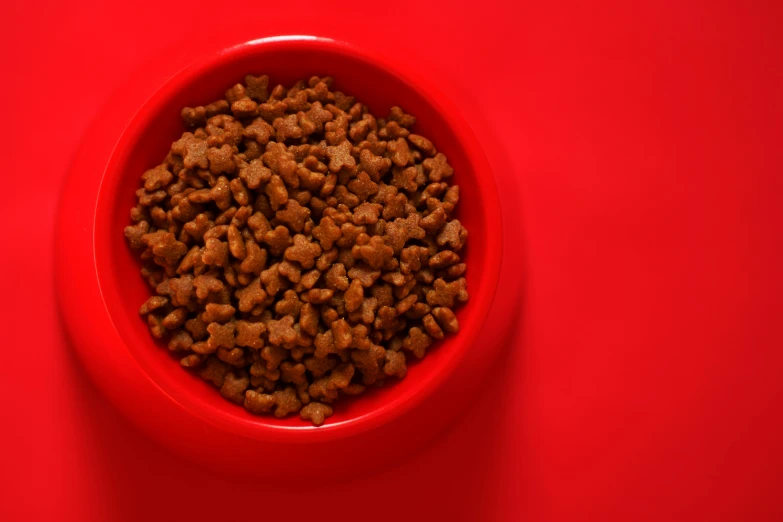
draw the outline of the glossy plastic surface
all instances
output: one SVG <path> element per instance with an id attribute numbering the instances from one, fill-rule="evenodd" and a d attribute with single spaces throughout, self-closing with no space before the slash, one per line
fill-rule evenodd
<path id="1" fill-rule="evenodd" d="M 463 402 L 480 382 L 498 349 L 501 330 L 478 338 L 495 299 L 503 250 L 499 202 L 493 177 L 479 144 L 457 110 L 421 79 L 414 79 L 341 43 L 310 37 L 286 37 L 248 42 L 205 59 L 172 77 L 139 111 L 119 138 L 105 170 L 82 171 L 77 163 L 65 191 L 60 215 L 61 239 L 69 244 L 69 254 L 57 268 L 62 312 L 75 346 L 96 380 L 116 404 L 148 432 L 171 447 L 213 465 L 230 466 L 249 461 L 264 462 L 263 473 L 283 472 L 295 462 L 317 462 L 316 468 L 358 469 L 392 461 L 431 437 L 461 410 Z M 466 254 L 470 300 L 458 313 L 462 331 L 440 343 L 423 360 L 412 365 L 405 379 L 337 406 L 335 414 L 320 429 L 305 424 L 296 417 L 281 419 L 255 416 L 221 398 L 212 387 L 181 368 L 176 359 L 154 342 L 136 311 L 149 292 L 138 272 L 139 264 L 127 247 L 123 235 L 141 173 L 162 161 L 172 141 L 181 135 L 180 108 L 211 102 L 248 73 L 269 73 L 272 82 L 287 84 L 314 74 L 335 76 L 336 88 L 356 96 L 378 114 L 383 114 L 394 104 L 417 116 L 415 131 L 431 138 L 455 168 L 454 181 L 461 186 L 461 198 L 457 215 L 471 233 Z M 395 447 L 381 458 L 375 458 L 377 444 Z M 259 467 L 246 465 L 242 467 L 251 473 Z"/>

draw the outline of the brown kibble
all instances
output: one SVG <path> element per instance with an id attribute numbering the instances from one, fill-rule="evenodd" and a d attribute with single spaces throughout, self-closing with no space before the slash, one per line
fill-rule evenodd
<path id="1" fill-rule="evenodd" d="M 437 237 L 437 244 L 442 247 L 447 246 L 456 251 L 461 250 L 467 239 L 467 230 L 463 227 L 459 221 L 455 219 L 445 224 L 445 225 Z"/>
<path id="2" fill-rule="evenodd" d="M 262 322 L 254 323 L 242 320 L 241 320 L 236 322 L 236 336 L 235 343 L 237 346 L 248 347 L 258 349 L 262 348 L 264 344 L 261 336 L 266 330 L 266 326 Z"/>
<path id="3" fill-rule="evenodd" d="M 184 308 L 178 308 L 173 311 L 167 315 L 163 318 L 161 323 L 165 328 L 169 330 L 173 330 L 178 328 L 184 324 L 187 318 L 188 309 Z"/>
<path id="4" fill-rule="evenodd" d="M 174 352 L 178 351 L 183 352 L 190 349 L 193 344 L 193 339 L 187 331 L 183 330 L 178 330 L 172 334 L 169 340 L 169 350 Z"/>
<path id="5" fill-rule="evenodd" d="M 267 254 L 266 250 L 261 249 L 255 241 L 247 240 L 245 244 L 246 257 L 242 262 L 240 266 L 240 270 L 245 273 L 258 275 L 265 267 L 267 259 Z"/>
<path id="6" fill-rule="evenodd" d="M 247 390 L 245 396 L 244 403 L 244 407 L 249 411 L 256 414 L 269 413 L 277 402 L 273 395 L 264 393 L 259 393 L 254 390 Z"/>
<path id="7" fill-rule="evenodd" d="M 424 137 L 416 134 L 411 134 L 408 136 L 408 140 L 423 153 L 429 157 L 433 156 L 437 153 L 431 141 Z"/>
<path id="8" fill-rule="evenodd" d="M 286 316 L 279 320 L 272 320 L 267 323 L 267 327 L 269 334 L 269 342 L 274 345 L 287 345 L 295 342 L 297 338 L 297 333 L 293 328 L 294 318 L 290 316 Z"/>
<path id="9" fill-rule="evenodd" d="M 447 282 L 441 278 L 434 281 L 432 290 L 428 291 L 426 294 L 427 303 L 432 306 L 439 306 L 449 308 L 453 308 L 456 303 L 463 303 L 468 300 L 468 296 L 465 279 L 461 278 L 452 282 Z"/>
<path id="10" fill-rule="evenodd" d="M 269 96 L 267 91 L 269 82 L 269 79 L 267 75 L 256 76 L 250 75 L 245 76 L 245 92 L 248 97 L 258 102 L 265 102 Z"/>
<path id="11" fill-rule="evenodd" d="M 458 321 L 454 313 L 450 308 L 442 307 L 436 307 L 432 309 L 432 314 L 444 331 L 450 333 L 457 333 L 459 330 L 459 326 Z"/>
<path id="12" fill-rule="evenodd" d="M 363 287 L 368 288 L 372 287 L 381 275 L 381 270 L 374 270 L 364 264 L 358 264 L 350 269 L 348 272 L 348 277 L 352 280 L 357 279 L 361 282 Z"/>
<path id="13" fill-rule="evenodd" d="M 416 120 L 414 116 L 404 113 L 402 109 L 398 106 L 393 106 L 390 111 L 389 120 L 397 122 L 401 126 L 405 128 L 410 128 L 415 124 Z"/>
<path id="14" fill-rule="evenodd" d="M 231 111 L 236 118 L 245 120 L 256 116 L 258 112 L 258 104 L 254 101 L 248 98 L 242 98 L 231 103 Z"/>
<path id="15" fill-rule="evenodd" d="M 383 368 L 384 373 L 389 376 L 395 376 L 401 379 L 405 377 L 407 373 L 407 368 L 405 355 L 401 352 L 398 351 L 386 350 L 385 355 L 385 362 Z"/>
<path id="16" fill-rule="evenodd" d="M 279 256 L 291 245 L 293 241 L 287 228 L 283 226 L 277 226 L 275 229 L 268 232 L 264 235 L 264 241 L 269 247 L 270 252 L 272 255 Z"/>
<path id="17" fill-rule="evenodd" d="M 433 158 L 425 159 L 422 164 L 425 172 L 427 171 L 430 181 L 439 182 L 453 175 L 453 168 L 448 163 L 444 154 L 439 153 Z"/>
<path id="18" fill-rule="evenodd" d="M 388 142 L 388 149 L 391 154 L 391 162 L 398 167 L 404 167 L 413 162 L 413 159 L 408 146 L 408 143 L 404 138 L 400 137 L 395 141 Z"/>
<path id="19" fill-rule="evenodd" d="M 321 254 L 322 250 L 318 244 L 312 243 L 302 234 L 297 234 L 293 239 L 293 246 L 286 249 L 284 255 L 285 259 L 298 262 L 303 268 L 308 269 L 313 267 L 315 263 L 315 258 Z"/>
<path id="20" fill-rule="evenodd" d="M 357 238 L 357 244 L 353 246 L 351 253 L 355 258 L 364 260 L 372 269 L 380 269 L 390 260 L 394 252 L 392 248 L 386 245 L 382 237 L 378 236 L 374 236 L 366 241 L 359 242 Z"/>
<path id="21" fill-rule="evenodd" d="M 312 402 L 302 408 L 300 412 L 300 417 L 304 420 L 310 420 L 315 426 L 319 426 L 324 423 L 325 419 L 331 416 L 333 412 L 333 407 L 317 402 Z"/>
<path id="22" fill-rule="evenodd" d="M 277 220 L 287 225 L 293 232 L 302 232 L 306 221 L 310 218 L 311 213 L 309 209 L 300 205 L 296 200 L 289 199 L 284 209 L 278 210 L 276 213 Z"/>
<path id="23" fill-rule="evenodd" d="M 203 355 L 191 353 L 180 359 L 180 363 L 182 367 L 189 368 L 194 368 L 200 366 L 203 362 L 205 357 Z"/>
<path id="24" fill-rule="evenodd" d="M 213 350 L 220 347 L 229 348 L 233 348 L 235 344 L 234 337 L 235 323 L 231 322 L 223 325 L 216 322 L 212 322 L 206 327 L 210 335 L 207 341 L 207 346 Z"/>
<path id="25" fill-rule="evenodd" d="M 261 278 L 255 278 L 251 283 L 246 286 L 235 291 L 235 295 L 239 301 L 239 310 L 242 312 L 250 312 L 256 305 L 263 304 L 267 298 L 267 294 L 265 290 L 261 288 Z"/>
<path id="26" fill-rule="evenodd" d="M 184 166 L 189 169 L 200 168 L 204 169 L 208 168 L 209 164 L 207 153 L 208 144 L 205 140 L 196 138 L 191 132 L 185 132 L 181 138 L 172 144 L 171 151 L 176 154 L 182 157 Z"/>
<path id="27" fill-rule="evenodd" d="M 429 265 L 431 268 L 438 269 L 443 268 L 459 263 L 460 260 L 459 255 L 451 251 L 446 250 L 440 252 L 429 259 Z"/>
<path id="28" fill-rule="evenodd" d="M 140 307 L 139 312 L 140 315 L 146 315 L 154 311 L 167 305 L 169 301 L 168 297 L 160 296 L 152 296 Z"/>
<path id="29" fill-rule="evenodd" d="M 403 349 L 407 350 L 413 353 L 416 357 L 420 359 L 424 357 L 426 350 L 432 343 L 432 339 L 419 327 L 411 328 L 407 337 L 403 341 L 402 345 Z"/>
<path id="30" fill-rule="evenodd" d="M 372 181 L 377 182 L 383 177 L 392 165 L 392 160 L 373 154 L 370 150 L 365 149 L 360 152 L 360 166 L 361 170 L 368 174 L 369 177 Z"/>
<path id="31" fill-rule="evenodd" d="M 275 391 L 273 395 L 275 399 L 276 406 L 274 414 L 275 416 L 280 418 L 292 413 L 299 411 L 302 407 L 302 404 L 296 392 L 295 388 L 290 386 L 282 390 Z"/>
<path id="32" fill-rule="evenodd" d="M 276 138 L 281 142 L 290 139 L 298 139 L 303 137 L 303 131 L 301 127 L 299 127 L 296 114 L 291 114 L 287 116 L 275 118 L 273 122 L 273 126 L 276 134 Z"/>
<path id="33" fill-rule="evenodd" d="M 289 262 L 287 259 L 278 264 L 278 272 L 280 276 L 287 278 L 290 282 L 295 283 L 299 283 L 301 278 L 301 270 L 298 264 L 294 262 Z"/>
<path id="34" fill-rule="evenodd" d="M 288 193 L 285 184 L 280 176 L 276 174 L 271 176 L 269 183 L 265 186 L 265 193 L 269 198 L 273 210 L 277 210 L 288 201 Z"/>
<path id="35" fill-rule="evenodd" d="M 308 291 L 306 295 L 308 301 L 312 304 L 322 304 L 327 302 L 331 299 L 334 294 L 334 290 L 330 289 L 315 289 L 315 288 Z"/>
<path id="36" fill-rule="evenodd" d="M 423 318 L 422 322 L 428 334 L 432 337 L 436 339 L 443 339 L 444 333 L 440 326 L 432 315 L 428 314 Z"/>
<path id="37" fill-rule="evenodd" d="M 202 256 L 202 262 L 206 265 L 224 267 L 228 266 L 228 252 L 229 254 L 228 244 L 221 241 L 215 238 L 210 238 L 206 240 L 204 252 Z"/>
<path id="38" fill-rule="evenodd" d="M 152 192 L 168 185 L 173 179 L 173 175 L 164 165 L 160 165 L 152 169 L 148 170 L 142 175 L 142 179 L 144 182 L 145 191 Z"/>
<path id="39" fill-rule="evenodd" d="M 346 309 L 347 311 L 352 312 L 358 310 L 364 298 L 364 288 L 359 279 L 354 279 L 350 285 L 344 296 Z"/>
<path id="40" fill-rule="evenodd" d="M 364 202 L 357 206 L 354 210 L 353 219 L 353 223 L 357 225 L 365 225 L 377 223 L 380 214 L 383 208 L 380 204 Z"/>
<path id="41" fill-rule="evenodd" d="M 369 350 L 356 350 L 351 353 L 351 359 L 355 364 L 357 369 L 361 371 L 363 384 L 368 385 L 375 383 L 381 372 L 381 363 L 385 358 L 386 350 L 380 346 L 376 345 L 372 345 Z"/>
<path id="42" fill-rule="evenodd" d="M 336 146 L 331 146 L 327 147 L 327 155 L 330 161 L 328 167 L 331 172 L 337 173 L 344 168 L 351 170 L 356 168 L 356 162 L 351 153 L 352 146 L 349 141 L 344 141 Z"/>
<path id="43" fill-rule="evenodd" d="M 234 258 L 241 260 L 245 259 L 247 253 L 242 236 L 237 227 L 231 225 L 228 229 L 228 248 Z"/>
<path id="44" fill-rule="evenodd" d="M 212 147 L 207 150 L 207 156 L 209 163 L 209 170 L 214 174 L 228 173 L 229 174 L 234 172 L 236 165 L 233 160 L 234 149 L 231 145 L 225 144 L 220 147 L 221 148 Z"/>
<path id="45" fill-rule="evenodd" d="M 348 277 L 346 275 L 346 271 L 344 265 L 341 263 L 335 263 L 327 272 L 325 278 L 326 286 L 334 290 L 344 291 L 348 289 L 350 284 Z"/>
<path id="46" fill-rule="evenodd" d="M 245 393 L 250 383 L 249 377 L 243 372 L 236 373 L 232 372 L 226 372 L 220 391 L 221 395 L 227 399 L 239 404 L 243 404 L 245 399 Z"/>
<path id="47" fill-rule="evenodd" d="M 341 238 L 342 234 L 340 227 L 337 226 L 331 217 L 325 216 L 327 217 L 322 218 L 318 226 L 314 227 L 312 234 L 320 243 L 323 250 L 330 250 L 335 242 Z"/>
<path id="48" fill-rule="evenodd" d="M 213 356 L 206 358 L 204 366 L 199 373 L 200 377 L 205 380 L 211 381 L 216 387 L 222 387 L 225 377 L 229 370 L 229 368 L 227 364 Z"/>

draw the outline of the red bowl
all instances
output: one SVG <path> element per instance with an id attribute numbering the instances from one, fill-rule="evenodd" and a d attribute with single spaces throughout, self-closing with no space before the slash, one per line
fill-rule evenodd
<path id="1" fill-rule="evenodd" d="M 248 42 L 225 50 L 183 70 L 166 82 L 137 112 L 119 138 L 103 170 L 81 168 L 77 160 L 63 196 L 58 223 L 58 252 L 69 252 L 57 262 L 57 278 L 62 315 L 76 349 L 102 390 L 130 417 L 147 432 L 170 447 L 210 464 L 253 474 L 279 475 L 306 465 L 312 470 L 350 471 L 390 462 L 428 439 L 464 409 L 464 405 L 484 377 L 499 347 L 480 336 L 498 288 L 502 251 L 501 211 L 492 173 L 477 140 L 455 106 L 447 102 L 427 81 L 401 74 L 396 68 L 340 42 L 312 37 L 279 37 Z M 462 330 L 436 345 L 422 361 L 411 364 L 406 378 L 349 401 L 337 402 L 334 415 L 321 427 L 314 427 L 293 416 L 285 419 L 256 416 L 222 398 L 213 387 L 181 368 L 177 360 L 155 343 L 137 311 L 150 292 L 139 273 L 139 263 L 127 246 L 123 233 L 143 172 L 161 162 L 171 144 L 184 131 L 179 115 L 182 107 L 210 103 L 249 73 L 270 75 L 272 83 L 288 84 L 315 75 L 335 77 L 335 88 L 354 96 L 382 116 L 395 104 L 417 117 L 415 132 L 429 137 L 455 168 L 454 180 L 462 189 L 457 215 L 470 233 L 465 256 L 470 301 L 457 312 Z"/>

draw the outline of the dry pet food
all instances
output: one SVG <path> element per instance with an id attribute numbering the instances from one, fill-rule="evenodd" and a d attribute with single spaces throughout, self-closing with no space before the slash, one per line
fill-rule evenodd
<path id="1" fill-rule="evenodd" d="M 449 183 L 454 170 L 430 140 L 413 132 L 415 118 L 394 106 L 385 120 L 371 115 L 367 106 L 332 88 L 332 78 L 312 77 L 287 89 L 280 85 L 270 88 L 268 76 L 248 76 L 214 103 L 181 110 L 186 129 L 160 164 L 142 174 L 137 205 L 130 211 L 133 224 L 124 230 L 130 247 L 140 252 L 141 272 L 154 293 L 139 309 L 154 337 L 165 341 L 181 363 L 218 388 L 223 396 L 255 414 L 294 415 L 320 426 L 331 414 L 339 396 L 361 394 L 367 388 L 405 377 L 409 357 L 423 358 L 436 341 L 460 330 L 454 309 L 468 300 L 462 251 L 468 232 L 453 215 L 460 188 Z"/>

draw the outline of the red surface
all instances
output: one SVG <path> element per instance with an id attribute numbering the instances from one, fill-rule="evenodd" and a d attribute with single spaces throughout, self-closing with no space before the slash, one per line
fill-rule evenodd
<path id="1" fill-rule="evenodd" d="M 358 512 L 375 520 L 721 520 L 781 520 L 783 484 L 783 378 L 781 195 L 783 185 L 782 8 L 780 2 L 520 3 L 513 7 L 484 2 L 460 8 L 453 3 L 365 5 L 342 27 L 353 7 L 347 2 L 328 9 L 323 3 L 302 15 L 289 5 L 242 3 L 241 14 L 217 16 L 214 5 L 139 2 L 75 6 L 7 3 L 0 6 L 4 157 L 7 218 L 1 258 L 5 338 L 0 394 L 4 397 L 0 482 L 0 520 L 207 520 L 257 517 L 297 519 L 334 506 L 321 520 L 343 520 Z M 452 100 L 462 103 L 501 181 L 506 222 L 517 221 L 518 239 L 508 246 L 524 253 L 523 311 L 506 359 L 459 423 L 420 454 L 374 476 L 339 484 L 305 474 L 294 484 L 270 486 L 210 473 L 168 452 L 135 430 L 92 386 L 61 335 L 54 304 L 52 262 L 70 253 L 51 251 L 55 201 L 73 153 L 94 114 L 136 68 L 160 55 L 171 57 L 157 69 L 162 79 L 204 52 L 268 32 L 313 33 L 348 39 L 370 51 L 404 59 L 433 77 Z"/>
<path id="2" fill-rule="evenodd" d="M 482 148 L 457 109 L 422 78 L 404 78 L 393 67 L 340 42 L 304 37 L 259 41 L 238 45 L 210 56 L 184 70 L 160 87 L 158 78 L 149 79 L 145 69 L 134 72 L 134 82 L 120 90 L 90 128 L 74 160 L 57 217 L 55 249 L 69 250 L 69 256 L 56 264 L 56 286 L 64 324 L 71 341 L 102 390 L 145 431 L 174 450 L 230 474 L 238 467 L 258 477 L 297 475 L 303 465 L 316 474 L 350 476 L 393 463 L 430 440 L 463 411 L 462 404 L 475 394 L 504 345 L 519 297 L 520 276 L 503 257 L 503 234 L 497 188 Z M 284 85 L 326 70 L 337 78 L 335 88 L 352 93 L 381 113 L 400 102 L 419 118 L 412 130 L 434 138 L 437 148 L 448 156 L 462 193 L 456 215 L 471 232 L 471 244 L 461 255 L 469 267 L 470 301 L 457 311 L 461 331 L 429 350 L 427 358 L 411 365 L 405 379 L 341 404 L 323 426 L 315 428 L 294 416 L 284 419 L 255 416 L 221 398 L 210 385 L 184 370 L 161 342 L 157 347 L 145 322 L 139 319 L 138 306 L 149 297 L 149 289 L 139 274 L 140 263 L 128 248 L 124 233 L 141 173 L 160 162 L 170 144 L 184 132 L 179 116 L 181 108 L 220 98 L 226 90 L 249 71 L 262 71 Z M 154 91 L 152 98 L 141 106 L 138 95 Z M 499 288 L 501 265 L 508 269 Z"/>

